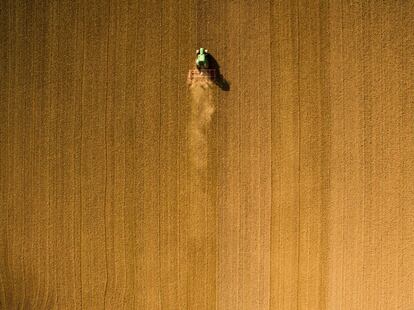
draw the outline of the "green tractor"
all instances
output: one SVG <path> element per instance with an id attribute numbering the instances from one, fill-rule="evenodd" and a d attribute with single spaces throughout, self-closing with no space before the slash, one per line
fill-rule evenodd
<path id="1" fill-rule="evenodd" d="M 201 70 L 202 69 L 208 69 L 208 63 L 207 56 L 208 50 L 203 48 L 201 48 L 196 50 L 196 54 L 197 56 L 196 61 L 196 65 L 197 69 Z"/>
<path id="2" fill-rule="evenodd" d="M 201 48 L 196 50 L 196 58 L 195 62 L 196 68 L 194 69 L 189 70 L 188 76 L 187 79 L 187 84 L 190 85 L 195 80 L 199 80 L 206 81 L 206 79 L 211 82 L 215 80 L 215 68 L 211 68 L 211 64 L 209 64 L 208 59 L 209 59 L 208 50 L 203 48 Z"/>

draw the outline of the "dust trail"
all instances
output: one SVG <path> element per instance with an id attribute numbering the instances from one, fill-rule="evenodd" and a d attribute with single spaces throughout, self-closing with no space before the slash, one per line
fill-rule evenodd
<path id="1" fill-rule="evenodd" d="M 189 86 L 191 111 L 189 128 L 190 146 L 191 159 L 194 166 L 198 169 L 203 169 L 207 167 L 208 151 L 207 133 L 209 125 L 211 121 L 212 114 L 214 113 L 215 109 L 213 102 L 213 95 L 212 84 L 208 77 L 194 79 Z"/>

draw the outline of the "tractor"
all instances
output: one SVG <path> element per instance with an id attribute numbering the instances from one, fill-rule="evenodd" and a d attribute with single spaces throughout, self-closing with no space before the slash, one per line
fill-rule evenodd
<path id="1" fill-rule="evenodd" d="M 208 50 L 204 48 L 201 48 L 196 50 L 196 57 L 195 64 L 196 68 L 190 70 L 188 75 L 188 79 L 187 79 L 189 84 L 195 79 L 203 79 L 203 80 L 207 79 L 211 81 L 215 81 L 215 71 L 217 71 L 213 68 L 210 68 L 209 63 L 209 57 Z"/>
<path id="2" fill-rule="evenodd" d="M 203 69 L 208 69 L 208 61 L 207 57 L 208 51 L 209 50 L 202 48 L 196 50 L 196 57 L 197 55 L 196 61 L 196 65 L 197 69 L 201 71 Z"/>

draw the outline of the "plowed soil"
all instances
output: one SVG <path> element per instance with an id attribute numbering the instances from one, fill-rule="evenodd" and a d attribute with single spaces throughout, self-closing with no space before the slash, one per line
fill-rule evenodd
<path id="1" fill-rule="evenodd" d="M 135 1 L 119 0 L 2 0 L 0 10 L 0 309 L 216 309 L 221 310 L 246 309 L 343 309 L 414 309 L 414 2 L 398 0 L 371 1 L 273 0 L 250 1 L 196 0 Z M 221 76 L 219 82 L 187 85 L 187 72 L 194 67 L 195 48 L 208 47 Z"/>

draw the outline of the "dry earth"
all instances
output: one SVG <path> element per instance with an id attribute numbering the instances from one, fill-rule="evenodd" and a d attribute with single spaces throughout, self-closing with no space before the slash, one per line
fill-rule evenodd
<path id="1" fill-rule="evenodd" d="M 0 5 L 0 309 L 246 309 L 322 309 L 343 310 L 414 309 L 414 1 L 280 0 L 171 0 L 159 1 L 95 0 L 1 0 Z M 213 84 L 204 89 L 188 89 L 185 78 L 194 58 L 194 50 L 202 45 L 210 50 L 230 86 L 228 92 Z"/>

